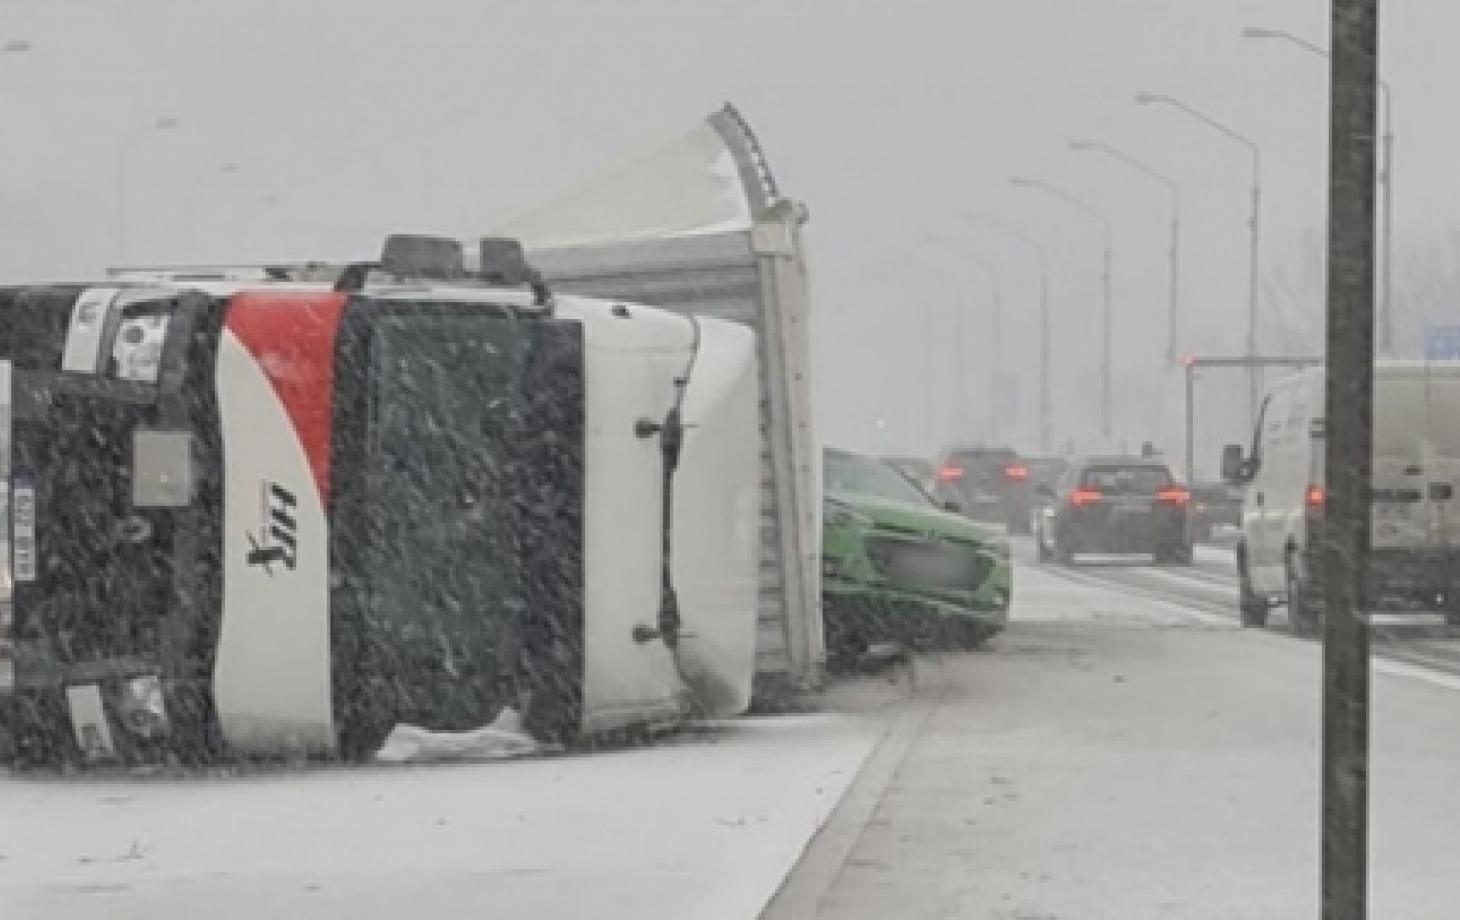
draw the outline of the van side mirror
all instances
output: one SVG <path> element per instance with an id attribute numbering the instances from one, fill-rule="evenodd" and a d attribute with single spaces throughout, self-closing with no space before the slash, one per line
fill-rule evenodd
<path id="1" fill-rule="evenodd" d="M 1244 459 L 1241 444 L 1229 444 L 1224 446 L 1221 461 L 1221 477 L 1229 483 L 1237 485 L 1244 484 L 1249 481 L 1254 470 L 1250 460 Z"/>

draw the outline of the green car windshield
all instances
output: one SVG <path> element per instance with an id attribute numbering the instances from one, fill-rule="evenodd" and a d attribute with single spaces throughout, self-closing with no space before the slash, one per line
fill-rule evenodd
<path id="1" fill-rule="evenodd" d="M 927 506 L 932 501 L 903 475 L 882 461 L 854 455 L 828 452 L 825 456 L 825 487 L 827 491 L 871 497 L 907 504 Z"/>

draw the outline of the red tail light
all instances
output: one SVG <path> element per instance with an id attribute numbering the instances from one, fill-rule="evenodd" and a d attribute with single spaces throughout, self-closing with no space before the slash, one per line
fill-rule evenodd
<path id="1" fill-rule="evenodd" d="M 1027 480 L 1029 476 L 1029 469 L 1023 465 L 1013 464 L 1005 467 L 1005 475 L 1010 479 L 1016 481 L 1023 481 Z"/>
<path id="2" fill-rule="evenodd" d="M 1070 503 L 1076 507 L 1097 503 L 1101 501 L 1103 496 L 1099 490 L 1090 488 L 1077 488 L 1070 493 Z"/>
<path id="3" fill-rule="evenodd" d="M 943 466 L 938 472 L 938 476 L 939 480 L 947 482 L 958 481 L 964 478 L 965 472 L 961 467 L 953 466 Z"/>
<path id="4" fill-rule="evenodd" d="M 1178 486 L 1159 489 L 1156 494 L 1156 499 L 1160 502 L 1178 505 L 1184 505 L 1188 503 L 1190 499 L 1190 494 L 1188 490 Z"/>
<path id="5" fill-rule="evenodd" d="M 1324 508 L 1326 497 L 1323 487 L 1318 485 L 1310 485 L 1307 490 L 1305 496 L 1305 505 L 1309 512 L 1321 512 Z"/>

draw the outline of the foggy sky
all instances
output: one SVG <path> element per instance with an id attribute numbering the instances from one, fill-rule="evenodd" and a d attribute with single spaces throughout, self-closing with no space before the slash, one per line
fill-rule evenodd
<path id="1" fill-rule="evenodd" d="M 118 259 L 116 188 L 122 138 L 162 115 L 181 119 L 179 130 L 142 137 L 129 158 L 131 261 L 370 256 L 390 229 L 475 235 L 583 180 L 588 174 L 681 132 L 729 98 L 757 128 L 784 189 L 810 205 L 816 307 L 818 413 L 826 440 L 874 450 L 931 450 L 939 441 L 986 436 L 989 284 L 958 252 L 963 248 L 999 262 L 1007 321 L 1002 363 L 1019 378 L 1016 442 L 1034 447 L 1034 272 L 1023 250 L 957 219 L 967 209 L 999 214 L 1047 240 L 1055 250 L 1055 422 L 1058 433 L 1087 443 L 1094 430 L 1099 330 L 1099 244 L 1095 224 L 1053 201 L 1006 184 L 1015 172 L 1055 180 L 1111 213 L 1116 229 L 1117 429 L 1125 438 L 1168 437 L 1175 376 L 1159 371 L 1165 342 L 1167 209 L 1163 190 L 1109 161 L 1064 149 L 1074 135 L 1105 140 L 1173 175 L 1184 187 L 1186 351 L 1238 352 L 1245 318 L 1248 158 L 1241 148 L 1171 111 L 1134 106 L 1138 89 L 1175 94 L 1260 141 L 1264 152 L 1266 265 L 1302 275 L 1304 237 L 1323 227 L 1326 65 L 1290 46 L 1239 38 L 1244 23 L 1287 29 L 1323 43 L 1328 15 L 1324 0 L 613 0 L 234 0 L 2 0 L 0 38 L 32 41 L 29 54 L 0 56 L 0 109 L 6 113 L 0 159 L 0 269 L 10 278 L 85 277 Z M 1396 94 L 1396 217 L 1401 245 L 1452 229 L 1460 212 L 1460 171 L 1454 167 L 1454 88 L 1460 84 L 1460 60 L 1439 37 L 1460 34 L 1460 3 L 1386 3 L 1382 67 Z M 963 308 L 969 380 L 952 379 L 952 311 Z M 184 240 L 184 202 L 196 179 L 230 162 L 241 170 L 198 183 L 196 239 Z"/>

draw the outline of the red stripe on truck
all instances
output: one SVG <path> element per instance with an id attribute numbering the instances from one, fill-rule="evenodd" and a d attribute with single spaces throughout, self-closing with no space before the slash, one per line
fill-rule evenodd
<path id="1" fill-rule="evenodd" d="M 233 295 L 224 323 L 259 364 L 287 412 L 312 470 L 322 503 L 328 504 L 331 453 L 335 340 L 347 298 L 346 294 L 254 291 Z"/>

